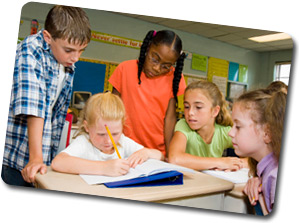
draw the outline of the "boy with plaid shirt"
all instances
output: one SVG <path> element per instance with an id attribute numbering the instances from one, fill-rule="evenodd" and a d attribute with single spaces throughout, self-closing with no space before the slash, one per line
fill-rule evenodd
<path id="1" fill-rule="evenodd" d="M 71 96 L 74 73 L 74 63 L 77 62 L 81 54 L 87 46 L 91 38 L 91 31 L 88 17 L 82 9 L 74 7 L 60 6 L 54 6 L 48 13 L 45 23 L 45 28 L 36 34 L 27 37 L 19 44 L 17 48 L 8 121 L 4 154 L 1 177 L 7 184 L 23 186 L 32 186 L 37 172 L 44 174 L 56 154 L 59 144 L 62 130 L 64 123 Z"/>

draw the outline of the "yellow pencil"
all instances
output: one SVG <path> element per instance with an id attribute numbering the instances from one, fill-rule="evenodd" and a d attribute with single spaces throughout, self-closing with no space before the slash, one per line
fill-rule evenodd
<path id="1" fill-rule="evenodd" d="M 109 129 L 107 125 L 105 125 L 107 131 L 111 141 L 116 152 L 119 158 L 120 160 L 121 158 L 121 157 L 118 150 L 113 138 Z"/>

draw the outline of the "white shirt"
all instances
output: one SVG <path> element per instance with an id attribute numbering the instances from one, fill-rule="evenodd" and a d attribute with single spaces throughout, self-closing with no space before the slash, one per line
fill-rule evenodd
<path id="1" fill-rule="evenodd" d="M 72 141 L 72 143 L 65 149 L 61 151 L 73 156 L 85 159 L 99 161 L 103 161 L 115 159 L 119 159 L 118 158 L 116 151 L 115 150 L 113 154 L 107 154 L 102 152 L 98 149 L 92 145 L 92 144 L 89 140 L 89 136 L 87 135 L 80 135 Z M 119 154 L 120 152 L 121 157 L 125 159 L 135 152 L 145 147 L 137 143 L 131 139 L 122 134 L 118 143 L 121 146 L 118 146 Z"/>
<path id="2" fill-rule="evenodd" d="M 59 69 L 58 82 L 56 95 L 53 103 L 52 104 L 52 111 L 53 109 L 53 108 L 58 98 L 59 94 L 60 94 L 65 82 L 66 73 L 65 72 L 65 67 L 63 65 L 59 64 Z"/>

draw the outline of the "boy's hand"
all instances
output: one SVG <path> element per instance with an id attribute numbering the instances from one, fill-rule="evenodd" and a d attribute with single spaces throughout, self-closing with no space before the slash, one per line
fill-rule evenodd
<path id="1" fill-rule="evenodd" d="M 35 176 L 39 171 L 40 173 L 41 174 L 45 174 L 47 171 L 47 167 L 43 162 L 39 162 L 31 161 L 33 162 L 28 162 L 28 163 L 21 172 L 22 176 L 26 182 L 31 183 L 35 183 Z"/>

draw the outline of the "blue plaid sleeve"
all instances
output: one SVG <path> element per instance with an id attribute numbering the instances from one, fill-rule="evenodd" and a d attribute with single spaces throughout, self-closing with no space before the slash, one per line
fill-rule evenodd
<path id="1" fill-rule="evenodd" d="M 43 66 L 40 65 L 39 60 L 40 55 L 39 55 L 38 51 L 33 51 L 25 42 L 20 48 L 19 54 L 20 54 L 17 58 L 14 73 L 14 83 L 12 87 L 11 104 L 12 111 L 14 115 L 32 115 L 44 118 L 45 114 L 45 98 L 46 96 L 45 91 L 45 87 L 43 79 Z"/>

